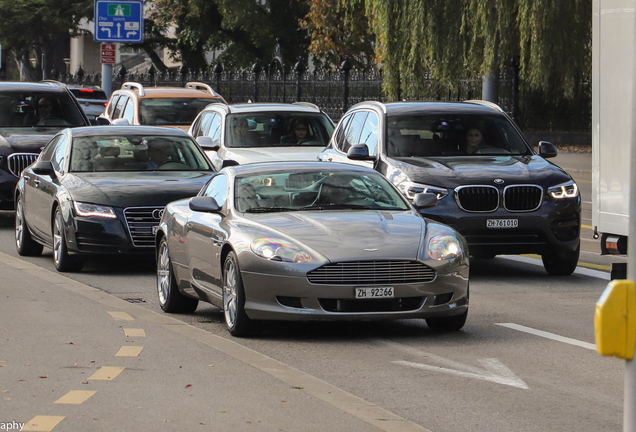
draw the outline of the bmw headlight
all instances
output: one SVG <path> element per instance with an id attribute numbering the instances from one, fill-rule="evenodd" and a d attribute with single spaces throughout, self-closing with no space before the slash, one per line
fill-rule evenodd
<path id="1" fill-rule="evenodd" d="M 93 204 L 78 202 L 74 202 L 74 208 L 77 215 L 84 217 L 98 217 L 105 218 L 116 219 L 117 217 L 112 207 Z"/>
<path id="2" fill-rule="evenodd" d="M 253 241 L 250 246 L 252 251 L 259 256 L 269 260 L 299 263 L 307 263 L 312 259 L 309 255 L 301 249 L 289 242 L 281 240 L 269 238 L 260 238 Z"/>
<path id="3" fill-rule="evenodd" d="M 455 236 L 449 235 L 440 235 L 430 238 L 428 246 L 428 252 L 430 257 L 435 260 L 451 259 L 463 254 L 459 240 Z"/>
<path id="4" fill-rule="evenodd" d="M 572 180 L 565 183 L 548 188 L 548 193 L 554 198 L 558 199 L 569 198 L 573 198 L 579 196 L 578 185 Z"/>
<path id="5" fill-rule="evenodd" d="M 438 199 L 439 200 L 447 196 L 448 192 L 446 189 L 438 187 L 407 181 L 403 181 L 397 186 L 400 191 L 403 195 L 412 200 L 416 194 L 421 193 L 425 193 L 427 192 L 436 194 Z"/>

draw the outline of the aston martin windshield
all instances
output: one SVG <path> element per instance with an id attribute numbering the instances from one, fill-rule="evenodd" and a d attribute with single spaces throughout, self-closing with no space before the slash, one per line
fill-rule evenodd
<path id="1" fill-rule="evenodd" d="M 114 171 L 143 171 L 162 170 L 183 171 L 210 170 L 209 165 L 205 157 L 195 144 L 188 138 L 176 136 L 132 135 L 102 135 L 98 136 L 77 137 L 73 140 L 71 152 L 71 172 Z"/>
<path id="2" fill-rule="evenodd" d="M 406 210 L 411 209 L 397 190 L 380 175 L 351 172 L 344 173 L 328 171 L 303 171 L 301 172 L 292 172 L 265 174 L 237 177 L 235 192 L 235 206 L 238 211 L 254 213 L 317 210 Z"/>

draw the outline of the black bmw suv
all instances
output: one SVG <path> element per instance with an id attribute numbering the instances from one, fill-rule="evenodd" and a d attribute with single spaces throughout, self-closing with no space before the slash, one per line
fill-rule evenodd
<path id="1" fill-rule="evenodd" d="M 539 142 L 538 155 L 529 144 L 522 132 L 503 110 L 495 104 L 483 101 L 449 102 L 408 102 L 384 103 L 368 101 L 355 105 L 341 119 L 328 146 L 318 157 L 324 161 L 343 162 L 372 166 L 392 181 L 408 199 L 420 192 L 434 192 L 438 198 L 438 206 L 421 210 L 424 216 L 447 224 L 459 231 L 467 240 L 470 254 L 476 258 L 491 258 L 498 254 L 540 253 L 546 272 L 555 275 L 570 275 L 577 266 L 580 249 L 581 201 L 577 185 L 567 172 L 545 159 L 556 156 L 556 147 L 547 142 Z"/>
<path id="2" fill-rule="evenodd" d="M 69 91 L 65 85 L 54 81 L 45 81 L 40 83 L 26 82 L 0 82 L 0 210 L 14 210 L 13 198 L 15 185 L 23 169 L 35 161 L 41 150 L 57 132 L 65 128 L 91 125 L 89 120 L 74 96 Z"/>

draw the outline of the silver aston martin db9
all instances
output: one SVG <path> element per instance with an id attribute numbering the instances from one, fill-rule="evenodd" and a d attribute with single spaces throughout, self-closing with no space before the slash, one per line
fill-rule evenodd
<path id="1" fill-rule="evenodd" d="M 468 310 L 469 288 L 469 264 L 466 242 L 458 232 L 448 226 L 423 218 L 417 210 L 437 204 L 436 194 L 419 193 L 410 204 L 381 174 L 369 168 L 322 162 L 290 162 L 286 163 L 266 163 L 226 167 L 213 177 L 195 197 L 168 203 L 159 225 L 156 237 L 157 265 L 157 287 L 160 305 L 165 312 L 193 312 L 201 299 L 223 309 L 227 326 L 233 337 L 258 333 L 262 328 L 261 320 L 331 320 L 425 318 L 430 329 L 442 331 L 459 330 L 465 325 Z"/>

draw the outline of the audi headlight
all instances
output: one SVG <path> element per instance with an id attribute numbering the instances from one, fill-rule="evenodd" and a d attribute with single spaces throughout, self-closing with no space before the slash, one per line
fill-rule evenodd
<path id="1" fill-rule="evenodd" d="M 252 251 L 259 256 L 269 260 L 299 263 L 307 263 L 312 259 L 309 255 L 301 249 L 289 242 L 281 240 L 269 238 L 260 238 L 253 241 L 250 246 Z"/>
<path id="2" fill-rule="evenodd" d="M 430 238 L 428 246 L 428 252 L 430 257 L 435 260 L 452 259 L 462 254 L 462 249 L 459 241 L 455 236 L 449 235 L 441 235 Z"/>
<path id="3" fill-rule="evenodd" d="M 397 186 L 400 191 L 403 195 L 412 200 L 416 194 L 421 193 L 425 193 L 427 192 L 436 194 L 438 199 L 439 200 L 447 196 L 448 192 L 446 189 L 438 187 L 407 181 L 404 181 Z"/>
<path id="4" fill-rule="evenodd" d="M 84 217 L 97 217 L 114 219 L 118 218 L 117 217 L 112 207 L 105 206 L 78 202 L 74 202 L 74 208 L 77 215 Z"/>
<path id="5" fill-rule="evenodd" d="M 573 198 L 579 196 L 578 185 L 572 180 L 565 183 L 548 188 L 548 193 L 554 198 L 558 199 L 569 198 Z"/>

